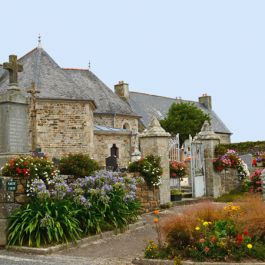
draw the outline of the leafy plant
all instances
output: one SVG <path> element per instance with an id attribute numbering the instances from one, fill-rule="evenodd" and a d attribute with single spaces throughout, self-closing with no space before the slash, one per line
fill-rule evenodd
<path id="1" fill-rule="evenodd" d="M 182 192 L 178 189 L 171 189 L 170 191 L 171 195 L 182 195 Z"/>
<path id="2" fill-rule="evenodd" d="M 82 177 L 93 175 L 95 171 L 99 169 L 98 163 L 94 160 L 89 157 L 89 155 L 83 154 L 79 153 L 81 154 L 70 154 L 62 158 L 59 163 L 59 169 L 61 173 L 61 174 L 68 175 L 73 175 L 77 178 Z"/>
<path id="3" fill-rule="evenodd" d="M 79 211 L 70 200 L 52 200 L 49 199 L 45 200 L 33 200 L 23 206 L 10 216 L 9 223 L 9 228 L 8 245 L 24 245 L 40 247 L 40 246 L 55 243 L 59 243 L 68 242 L 68 240 L 76 240 L 80 238 L 82 231 L 79 227 L 79 222 L 76 216 L 79 212 Z"/>
<path id="4" fill-rule="evenodd" d="M 143 176 L 146 183 L 149 187 L 158 186 L 161 184 L 161 176 L 163 172 L 160 164 L 161 158 L 157 156 L 151 155 L 146 156 L 146 157 L 134 162 L 130 163 L 128 167 L 129 172 L 140 172 L 142 176 Z"/>

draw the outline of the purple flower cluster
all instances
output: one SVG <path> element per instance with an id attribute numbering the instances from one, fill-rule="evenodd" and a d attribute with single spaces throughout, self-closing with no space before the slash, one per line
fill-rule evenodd
<path id="1" fill-rule="evenodd" d="M 90 176 L 83 178 L 78 178 L 72 183 L 68 185 L 66 180 L 62 176 L 56 175 L 51 181 L 49 185 L 49 191 L 44 181 L 40 179 L 36 179 L 32 181 L 28 188 L 28 192 L 31 196 L 35 196 L 39 198 L 43 198 L 50 197 L 60 199 L 67 197 L 71 197 L 75 202 L 85 206 L 89 208 L 91 205 L 89 198 L 91 196 L 98 196 L 98 199 L 104 202 L 108 202 L 110 199 L 110 193 L 120 189 L 124 192 L 124 199 L 127 203 L 127 201 L 136 199 L 136 180 L 131 178 L 121 176 L 119 173 L 110 172 L 106 171 L 99 171 L 94 176 Z"/>

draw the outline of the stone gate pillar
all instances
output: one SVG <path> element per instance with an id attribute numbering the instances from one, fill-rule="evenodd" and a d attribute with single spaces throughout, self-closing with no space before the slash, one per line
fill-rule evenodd
<path id="1" fill-rule="evenodd" d="M 146 131 L 140 135 L 139 134 L 140 140 L 141 152 L 143 156 L 152 155 L 161 156 L 161 166 L 163 170 L 163 173 L 161 177 L 162 183 L 159 188 L 160 190 L 160 203 L 163 204 L 170 202 L 170 186 L 169 163 L 168 152 L 169 144 L 169 140 L 170 134 L 165 131 L 161 126 L 158 120 L 154 117 L 150 123 Z"/>
<path id="2" fill-rule="evenodd" d="M 213 162 L 214 157 L 215 159 L 215 147 L 220 143 L 220 139 L 217 134 L 215 134 L 213 130 L 211 125 L 209 125 L 208 121 L 205 121 L 202 128 L 200 133 L 198 134 L 197 139 L 198 141 L 202 142 L 204 152 L 205 166 L 205 173 L 206 195 L 208 196 L 219 197 L 221 192 L 221 176 L 214 171 Z"/>

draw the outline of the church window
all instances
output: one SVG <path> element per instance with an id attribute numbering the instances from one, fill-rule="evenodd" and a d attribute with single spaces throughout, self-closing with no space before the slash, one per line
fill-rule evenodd
<path id="1" fill-rule="evenodd" d="M 128 130 L 130 130 L 130 126 L 127 122 L 123 124 L 123 129 Z"/>

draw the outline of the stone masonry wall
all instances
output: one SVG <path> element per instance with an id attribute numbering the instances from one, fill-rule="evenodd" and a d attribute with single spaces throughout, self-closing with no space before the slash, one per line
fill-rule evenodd
<path id="1" fill-rule="evenodd" d="M 216 133 L 216 134 L 220 139 L 220 143 L 223 144 L 227 144 L 231 143 L 231 136 L 228 134 L 224 134 Z"/>
<path id="2" fill-rule="evenodd" d="M 94 140 L 95 148 L 95 152 L 92 156 L 99 164 L 100 166 L 104 167 L 105 165 L 105 158 L 109 157 L 110 155 L 110 150 L 114 143 L 119 149 L 119 156 L 118 163 L 119 167 L 124 168 L 122 167 L 127 167 L 129 163 L 131 160 L 131 151 L 132 147 L 131 138 L 131 134 L 129 133 L 124 134 L 112 133 L 103 133 L 95 131 Z"/>
<path id="3" fill-rule="evenodd" d="M 227 193 L 239 186 L 238 176 L 238 173 L 236 169 L 227 169 L 229 170 L 224 170 L 221 172 L 219 174 L 221 178 L 221 186 L 220 195 Z"/>
<path id="4" fill-rule="evenodd" d="M 141 211 L 144 213 L 146 213 L 154 210 L 159 208 L 160 206 L 160 194 L 159 189 L 158 187 L 154 187 L 151 189 L 144 183 L 137 185 L 136 196 L 139 201 L 140 201 L 141 205 Z M 137 173 L 127 173 L 127 176 L 132 178 L 139 177 L 140 177 L 140 174 L 136 172 Z"/>
<path id="5" fill-rule="evenodd" d="M 37 104 L 37 145 L 41 147 L 43 152 L 50 157 L 60 157 L 65 154 L 72 153 L 86 153 L 92 155 L 94 150 L 93 137 L 93 113 L 89 102 L 83 101 L 66 101 L 39 100 Z"/>
<path id="6" fill-rule="evenodd" d="M 124 115 L 115 115 L 99 114 L 95 113 L 94 116 L 94 124 L 116 128 L 123 128 L 123 126 L 125 123 L 129 124 L 129 130 L 133 131 L 134 132 L 138 132 L 138 118 Z"/>

